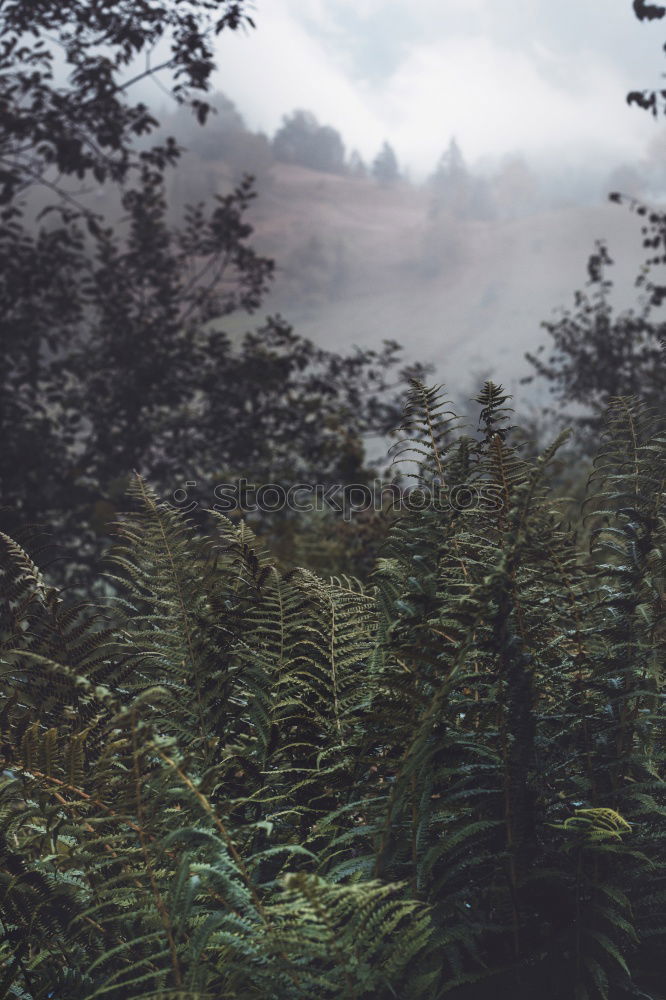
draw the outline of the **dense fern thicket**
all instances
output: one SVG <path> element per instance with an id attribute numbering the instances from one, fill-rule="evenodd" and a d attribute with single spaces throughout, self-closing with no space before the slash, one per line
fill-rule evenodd
<path id="1" fill-rule="evenodd" d="M 117 600 L 105 611 L 67 605 L 17 544 L 2 536 L 0 565 L 0 728 L 4 772 L 0 787 L 0 996 L 58 1000 L 375 998 L 489 1000 L 662 998 L 666 912 L 666 863 L 663 702 L 666 442 L 663 430 L 639 404 L 623 398 L 613 401 L 583 511 L 585 521 L 568 521 L 547 488 L 548 466 L 564 437 L 533 462 L 514 447 L 502 388 L 487 382 L 481 394 L 481 434 L 466 436 L 438 390 L 413 383 L 399 457 L 413 460 L 413 485 L 368 588 L 347 577 L 325 581 L 306 571 L 280 572 L 246 527 L 218 518 L 214 534 L 203 538 L 139 479 L 133 484 L 134 512 L 120 525 L 113 574 Z"/>

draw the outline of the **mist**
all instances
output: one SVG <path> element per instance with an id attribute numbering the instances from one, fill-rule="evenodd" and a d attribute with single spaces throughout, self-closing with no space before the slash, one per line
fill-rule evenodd
<path id="1" fill-rule="evenodd" d="M 379 347 L 385 338 L 402 343 L 406 361 L 427 364 L 460 402 L 477 391 L 481 380 L 493 376 L 528 406 L 540 392 L 520 384 L 531 368 L 523 356 L 548 340 L 541 324 L 572 304 L 575 290 L 585 287 L 587 261 L 598 239 L 607 241 L 612 258 L 613 301 L 620 310 L 636 303 L 635 283 L 643 257 L 639 219 L 624 206 L 608 202 L 611 191 L 656 203 L 666 189 L 666 131 L 654 125 L 641 152 L 626 160 L 608 154 L 583 163 L 575 144 L 562 148 L 559 159 L 521 151 L 470 158 L 458 136 L 449 135 L 435 159 L 419 175 L 387 144 L 395 158 L 392 176 L 381 175 L 382 142 L 367 160 L 348 137 L 308 108 L 287 109 L 272 135 L 251 129 L 241 107 L 219 92 L 211 99 L 216 112 L 203 129 L 183 109 L 171 115 L 161 108 L 162 130 L 178 135 L 188 151 L 173 179 L 168 199 L 177 213 L 185 204 L 229 191 L 247 171 L 254 176 L 257 197 L 250 215 L 256 247 L 276 260 L 274 288 L 262 306 L 265 315 L 278 311 L 303 335 L 328 348 Z"/>

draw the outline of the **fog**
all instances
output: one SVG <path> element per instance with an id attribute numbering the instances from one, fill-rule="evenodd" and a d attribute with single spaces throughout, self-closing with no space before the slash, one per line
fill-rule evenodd
<path id="1" fill-rule="evenodd" d="M 244 132 L 222 139 L 226 116 L 206 127 L 207 139 L 192 126 L 184 139 L 193 151 L 178 179 L 177 201 L 226 190 L 245 168 L 257 176 L 258 199 L 253 214 L 256 243 L 277 260 L 277 278 L 266 311 L 278 309 L 300 332 L 327 346 L 373 345 L 388 337 L 404 344 L 407 358 L 433 364 L 436 374 L 462 395 L 482 376 L 491 374 L 527 400 L 519 378 L 529 370 L 523 354 L 548 339 L 541 326 L 559 307 L 571 307 L 575 290 L 585 285 L 587 260 L 597 239 L 606 239 L 616 263 L 612 273 L 618 307 L 635 304 L 634 280 L 643 257 L 638 220 L 626 207 L 608 203 L 611 189 L 658 204 L 666 190 L 665 133 L 650 115 L 625 103 L 628 90 L 658 85 L 663 59 L 659 26 L 638 22 L 627 0 L 562 0 L 556 6 L 545 0 L 326 0 L 258 0 L 255 30 L 221 39 L 216 87 L 236 106 Z M 303 157 L 275 157 L 275 136 L 294 109 L 307 109 L 319 126 L 330 126 L 342 141 L 346 165 L 314 170 Z M 467 187 L 436 193 L 431 178 L 453 138 L 462 156 Z M 370 170 L 384 140 L 395 150 L 401 178 L 388 186 L 378 183 Z"/>
<path id="2" fill-rule="evenodd" d="M 255 175 L 258 197 L 251 213 L 256 247 L 276 259 L 276 280 L 262 312 L 280 312 L 303 335 L 329 347 L 378 346 L 385 337 L 403 343 L 406 360 L 427 363 L 458 399 L 474 391 L 480 378 L 492 375 L 525 403 L 539 398 L 540 386 L 526 387 L 519 380 L 531 370 L 523 355 L 548 341 L 541 324 L 573 304 L 575 291 L 585 286 L 587 261 L 598 239 L 607 240 L 615 265 L 610 274 L 618 309 L 637 304 L 634 282 L 644 257 L 638 218 L 625 206 L 608 203 L 608 194 L 615 190 L 658 206 L 666 197 L 666 129 L 649 114 L 626 103 L 627 91 L 659 85 L 663 67 L 661 26 L 637 21 L 629 0 L 559 0 L 358 0 L 256 0 L 254 29 L 220 35 L 212 104 L 219 110 L 202 129 L 185 109 L 175 112 L 158 75 L 139 88 L 168 132 L 190 150 L 170 178 L 169 200 L 177 214 L 187 203 L 229 191 L 245 172 Z M 316 128 L 337 135 L 337 153 L 322 147 L 320 159 L 278 148 L 275 140 L 298 108 L 307 113 Z M 394 150 L 400 175 L 390 184 L 379 183 L 371 167 L 385 141 Z M 454 141 L 465 173 L 457 181 L 433 178 Z M 241 315 L 227 320 L 233 334 L 245 331 L 253 320 Z"/>
<path id="3" fill-rule="evenodd" d="M 252 132 L 239 109 L 220 94 L 212 100 L 219 111 L 203 130 L 182 111 L 171 117 L 163 110 L 164 129 L 173 131 L 190 150 L 173 176 L 169 199 L 177 211 L 191 202 L 228 191 L 247 170 L 255 174 L 258 196 L 251 212 L 254 245 L 276 261 L 276 278 L 263 312 L 280 312 L 303 335 L 326 347 L 379 346 L 384 338 L 403 343 L 406 360 L 429 364 L 457 399 L 475 392 L 480 379 L 493 376 L 525 403 L 540 397 L 542 387 L 525 388 L 519 380 L 532 370 L 523 355 L 548 341 L 541 322 L 552 319 L 557 309 L 572 307 L 575 291 L 585 286 L 587 261 L 598 239 L 606 240 L 615 263 L 608 276 L 614 283 L 613 297 L 619 309 L 637 304 L 635 280 L 645 255 L 641 244 L 640 219 L 625 205 L 610 204 L 608 194 L 614 190 L 655 203 L 666 189 L 666 133 L 655 125 L 641 155 L 623 160 L 610 156 L 576 164 L 573 147 L 551 161 L 524 153 L 485 156 L 474 163 L 456 137 L 449 136 L 422 181 L 398 157 L 396 177 L 378 177 L 377 151 L 368 161 L 351 149 L 348 138 L 308 111 L 287 114 L 285 123 L 272 134 Z M 253 322 L 246 315 L 228 319 L 230 330 L 240 334 Z"/>
<path id="4" fill-rule="evenodd" d="M 639 155 L 651 134 L 651 122 L 624 104 L 627 90 L 658 84 L 663 67 L 660 30 L 635 18 L 629 0 L 558 0 L 437 0 L 257 0 L 255 32 L 220 39 L 216 85 L 238 104 L 250 127 L 273 133 L 285 111 L 304 105 L 343 134 L 349 144 L 369 158 L 381 140 L 388 137 L 403 164 L 419 179 L 424 179 L 449 136 L 456 135 L 471 161 L 489 154 L 521 153 L 543 159 L 556 158 L 578 163 Z"/>

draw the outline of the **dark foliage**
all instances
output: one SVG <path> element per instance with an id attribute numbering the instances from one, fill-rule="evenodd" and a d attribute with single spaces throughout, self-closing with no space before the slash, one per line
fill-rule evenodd
<path id="1" fill-rule="evenodd" d="M 65 556 L 66 579 L 77 579 L 99 547 L 133 470 L 143 473 L 167 496 L 194 480 L 211 496 L 217 481 L 233 473 L 255 479 L 344 481 L 363 475 L 362 434 L 384 430 L 396 417 L 386 379 L 398 356 L 397 345 L 343 356 L 322 350 L 295 334 L 281 317 L 265 318 L 257 332 L 230 338 L 221 326 L 230 313 L 255 313 L 270 283 L 274 263 L 251 248 L 247 211 L 255 195 L 249 177 L 208 206 L 190 206 L 178 228 L 168 224 L 164 173 L 177 160 L 179 148 L 170 137 L 149 145 L 157 124 L 144 104 L 131 102 L 132 85 L 163 68 L 174 77 L 173 96 L 205 122 L 209 105 L 191 95 L 208 87 L 216 32 L 250 23 L 242 3 L 207 2 L 157 6 L 129 0 L 112 6 L 89 3 L 3 5 L 0 14 L 5 44 L 0 60 L 4 134 L 0 144 L 4 204 L 0 234 L 0 336 L 4 351 L 0 382 L 0 526 L 12 532 L 24 523 L 39 523 L 56 532 Z M 70 186 L 91 180 L 119 193 L 121 219 L 114 227 L 89 208 L 84 191 Z M 157 66 L 149 62 L 156 44 L 170 45 L 170 54 Z M 62 83 L 54 52 L 62 48 L 69 77 Z M 133 73 L 137 56 L 146 56 L 146 70 Z M 46 191 L 47 206 L 37 212 Z"/>
<path id="2" fill-rule="evenodd" d="M 558 319 L 543 323 L 553 341 L 550 356 L 543 360 L 543 346 L 534 354 L 525 354 L 538 375 L 546 380 L 560 408 L 574 404 L 574 412 L 566 415 L 567 420 L 577 425 L 588 448 L 600 430 L 602 413 L 611 398 L 637 394 L 659 413 L 664 413 L 663 388 L 666 378 L 666 359 L 665 350 L 666 322 L 654 313 L 666 302 L 666 283 L 661 269 L 666 265 L 666 215 L 618 192 L 610 193 L 610 200 L 627 206 L 644 220 L 642 227 L 643 247 L 649 252 L 634 284 L 641 294 L 638 306 L 618 314 L 613 308 L 610 298 L 613 286 L 606 269 L 613 264 L 605 242 L 599 240 L 588 262 L 588 291 L 575 293 L 574 310 L 563 310 Z M 658 116 L 666 91 L 629 93 L 628 99 Z M 660 20 L 666 15 L 666 7 L 634 0 L 633 8 L 638 20 Z M 533 382 L 535 375 L 521 380 L 526 383 Z"/>
<path id="3" fill-rule="evenodd" d="M 4 503 L 3 524 L 8 531 L 25 522 L 38 522 L 57 530 L 59 542 L 82 567 L 102 539 L 133 469 L 147 475 L 167 497 L 191 480 L 213 501 L 214 485 L 232 474 L 267 481 L 349 482 L 365 475 L 361 437 L 367 431 L 386 431 L 397 408 L 387 379 L 399 356 L 398 346 L 387 343 L 383 352 L 361 351 L 345 356 L 317 348 L 276 316 L 235 343 L 220 329 L 220 320 L 234 311 L 254 312 L 271 276 L 273 263 L 255 253 L 246 241 L 252 230 L 243 218 L 253 194 L 247 181 L 207 213 L 201 206 L 190 209 L 183 228 L 173 231 L 164 221 L 165 207 L 159 182 L 147 183 L 123 196 L 127 229 L 120 234 L 93 221 L 94 254 L 79 223 L 69 219 L 66 228 L 29 234 L 18 225 L 6 229 L 0 241 L 2 260 L 0 295 L 4 308 L 0 325 L 7 354 L 1 377 L 0 418 L 4 443 L 0 460 L 0 486 Z"/>
<path id="4" fill-rule="evenodd" d="M 225 28 L 236 29 L 250 21 L 244 0 L 202 0 L 159 6 L 139 0 L 123 0 L 110 6 L 89 0 L 43 1 L 28 4 L 10 0 L 0 10 L 0 61 L 3 132 L 0 147 L 1 201 L 6 204 L 35 182 L 52 184 L 62 192 L 62 177 L 124 180 L 133 167 L 149 165 L 160 171 L 178 155 L 173 141 L 136 155 L 134 140 L 151 132 L 157 123 L 143 102 L 132 103 L 127 94 L 134 83 L 164 69 L 174 78 L 173 95 L 180 101 L 187 101 L 192 90 L 205 90 L 214 67 L 213 38 Z M 154 47 L 164 38 L 170 50 L 158 67 L 150 62 Z M 192 105 L 202 120 L 209 111 L 206 102 L 195 99 Z M 136 60 L 145 56 L 145 66 L 135 72 Z"/>
<path id="5" fill-rule="evenodd" d="M 581 432 L 580 438 L 589 447 L 600 430 L 604 411 L 610 399 L 618 396 L 639 395 L 658 412 L 664 413 L 663 388 L 666 381 L 666 357 L 664 350 L 666 323 L 657 312 L 666 297 L 666 287 L 660 279 L 658 270 L 666 261 L 666 215 L 613 193 L 610 200 L 625 202 L 643 218 L 643 246 L 649 254 L 634 283 L 640 294 L 638 307 L 619 312 L 614 309 L 611 299 L 613 284 L 607 273 L 613 262 L 605 242 L 599 241 L 589 259 L 587 290 L 575 292 L 573 309 L 562 310 L 558 318 L 542 324 L 553 340 L 546 361 L 542 356 L 546 348 L 542 345 L 536 352 L 525 354 L 537 373 L 522 379 L 529 384 L 538 376 L 545 379 L 567 422 L 574 423 Z"/>
<path id="6" fill-rule="evenodd" d="M 618 399 L 610 409 L 585 506 L 593 527 L 589 549 L 581 544 L 550 497 L 545 478 L 562 436 L 536 460 L 527 462 L 513 446 L 506 394 L 490 382 L 480 392 L 480 434 L 466 435 L 439 391 L 414 382 L 406 413 L 402 459 L 413 459 L 415 491 L 398 517 L 371 589 L 347 578 L 326 582 L 305 571 L 280 572 L 246 528 L 217 517 L 215 534 L 202 537 L 137 479 L 132 486 L 135 513 L 121 522 L 114 564 L 119 597 L 103 619 L 89 608 L 67 608 L 18 545 L 0 536 L 0 756 L 0 982 L 7 997 L 129 1000 L 221 998 L 276 1000 L 441 1000 L 535 1000 L 662 1000 L 666 873 L 664 755 L 664 431 L 638 403 Z"/>
<path id="7" fill-rule="evenodd" d="M 627 103 L 630 105 L 634 104 L 643 109 L 649 111 L 655 118 L 666 110 L 666 90 L 639 90 L 630 92 L 627 96 Z M 666 6 L 649 3 L 644 0 L 633 0 L 633 9 L 637 18 L 642 21 L 646 20 L 650 21 L 663 19 L 666 14 Z"/>

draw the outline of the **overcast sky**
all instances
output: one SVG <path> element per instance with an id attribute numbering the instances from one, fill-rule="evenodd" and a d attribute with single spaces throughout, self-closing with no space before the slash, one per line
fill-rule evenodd
<path id="1" fill-rule="evenodd" d="M 631 0 L 255 0 L 256 30 L 244 34 L 228 32 L 220 36 L 217 86 L 235 102 L 251 128 L 273 133 L 286 113 L 302 107 L 313 111 L 322 124 L 335 125 L 349 148 L 357 147 L 366 158 L 373 158 L 385 137 L 392 143 L 401 161 L 417 178 L 430 171 L 453 134 L 470 162 L 522 151 L 533 162 L 556 156 L 560 163 L 588 163 L 591 156 L 610 163 L 638 160 L 659 127 L 648 114 L 625 104 L 627 90 L 661 85 L 666 63 L 662 47 L 666 37 L 665 22 L 640 23 L 633 14 Z"/>

